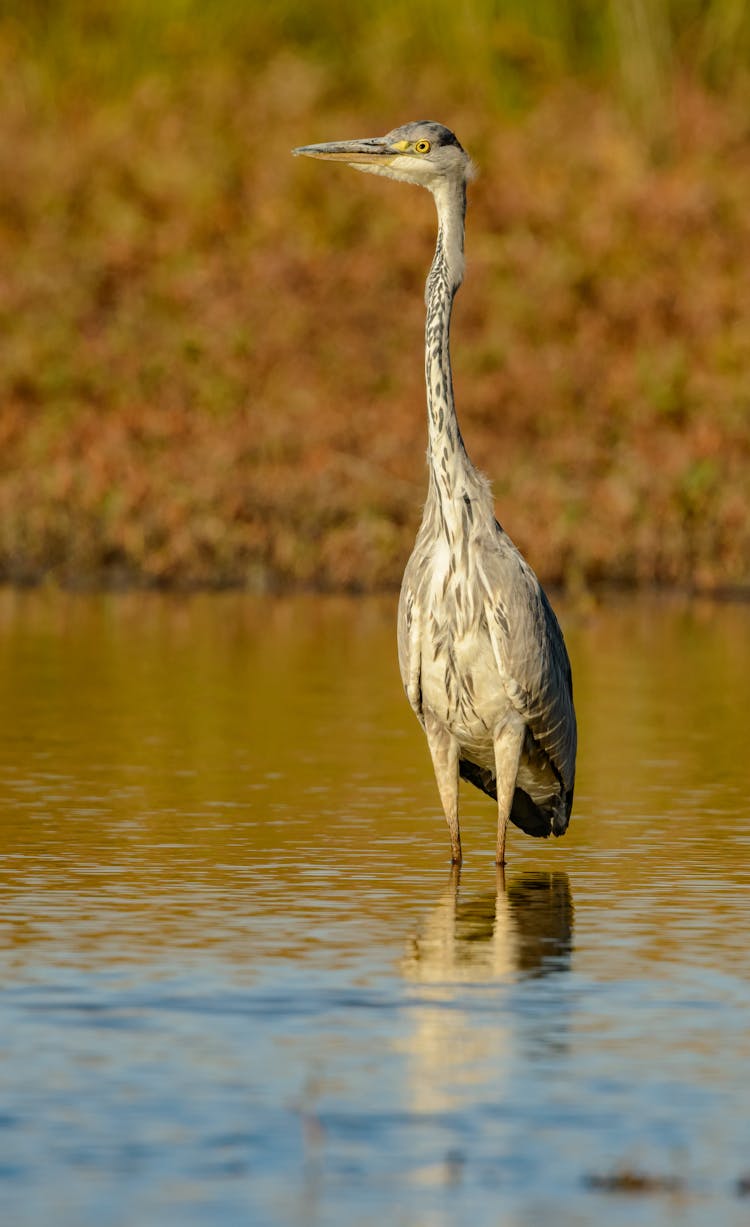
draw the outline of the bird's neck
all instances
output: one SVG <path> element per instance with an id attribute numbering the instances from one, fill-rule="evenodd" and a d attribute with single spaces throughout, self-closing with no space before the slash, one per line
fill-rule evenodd
<path id="1" fill-rule="evenodd" d="M 430 481 L 430 495 L 445 504 L 463 495 L 467 485 L 476 474 L 466 452 L 456 417 L 449 347 L 451 312 L 454 298 L 463 278 L 464 264 L 464 223 L 466 199 L 464 186 L 439 185 L 434 194 L 438 215 L 438 233 L 435 254 L 426 285 L 425 368 L 428 420 L 428 458 Z"/>

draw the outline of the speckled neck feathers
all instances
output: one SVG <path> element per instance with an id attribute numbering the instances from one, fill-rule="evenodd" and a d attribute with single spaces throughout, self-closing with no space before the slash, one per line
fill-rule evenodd
<path id="1" fill-rule="evenodd" d="M 430 480 L 426 512 L 441 509 L 441 519 L 452 518 L 451 506 L 456 499 L 488 497 L 487 481 L 477 472 L 466 453 L 455 410 L 449 345 L 452 304 L 464 274 L 464 222 L 466 206 L 465 185 L 439 184 L 433 192 L 438 214 L 438 233 L 435 254 L 426 285 L 425 368 L 428 420 L 428 457 Z"/>

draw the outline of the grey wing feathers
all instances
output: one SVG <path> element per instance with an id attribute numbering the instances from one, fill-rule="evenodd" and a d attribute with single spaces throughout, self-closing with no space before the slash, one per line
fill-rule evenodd
<path id="1" fill-rule="evenodd" d="M 498 526 L 498 549 L 488 566 L 488 578 L 493 596 L 487 620 L 502 664 L 506 687 L 512 702 L 524 719 L 536 743 L 543 749 L 560 784 L 565 807 L 565 825 L 572 805 L 576 750 L 576 724 L 573 703 L 571 669 L 561 630 L 545 594 L 532 570 Z"/>
<path id="2" fill-rule="evenodd" d="M 397 623 L 397 637 L 399 666 L 403 684 L 410 704 L 422 723 L 421 665 L 419 643 L 419 612 L 413 587 L 410 581 L 411 565 L 411 558 L 404 573 L 399 601 Z"/>

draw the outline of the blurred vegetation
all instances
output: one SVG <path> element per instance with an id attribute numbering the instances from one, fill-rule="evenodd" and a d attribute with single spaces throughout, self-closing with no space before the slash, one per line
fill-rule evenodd
<path id="1" fill-rule="evenodd" d="M 708 589 L 750 587 L 750 294 L 750 11 L 742 0 L 499 0 L 300 3 L 227 0 L 0 0 L 0 577 L 25 583 L 51 575 L 66 584 L 128 583 L 369 588 L 397 584 L 418 521 L 425 485 L 421 291 L 434 239 L 433 209 L 426 194 L 290 158 L 290 147 L 307 141 L 379 133 L 411 118 L 432 117 L 453 126 L 483 171 L 471 190 L 467 281 L 456 310 L 454 356 L 459 410 L 471 457 L 494 479 L 500 519 L 545 579 L 566 582 L 663 582 Z"/>

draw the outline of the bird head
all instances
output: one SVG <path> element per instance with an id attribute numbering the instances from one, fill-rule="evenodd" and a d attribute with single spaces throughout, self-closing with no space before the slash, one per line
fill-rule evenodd
<path id="1" fill-rule="evenodd" d="M 401 126 L 382 137 L 310 145 L 294 148 L 293 154 L 343 162 L 359 171 L 376 174 L 425 187 L 434 192 L 447 182 L 464 185 L 474 172 L 470 159 L 453 133 L 443 125 L 429 121 L 418 121 Z"/>

